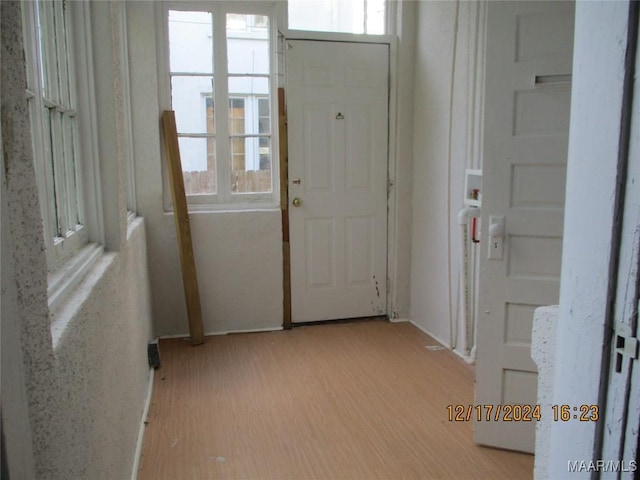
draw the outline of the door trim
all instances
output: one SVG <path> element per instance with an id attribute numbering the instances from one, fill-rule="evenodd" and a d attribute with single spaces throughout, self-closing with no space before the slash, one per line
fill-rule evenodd
<path id="1" fill-rule="evenodd" d="M 398 40 L 395 36 L 387 35 L 374 36 L 370 35 L 356 35 L 335 33 L 283 30 L 281 39 L 280 50 L 284 52 L 286 42 L 290 40 L 337 42 L 350 43 L 363 43 L 387 45 L 389 49 L 388 69 L 389 77 L 388 115 L 387 188 L 387 273 L 386 312 L 387 318 L 392 319 L 398 318 L 395 307 L 397 296 L 397 266 L 398 262 L 397 241 L 397 217 L 396 213 L 397 197 L 396 181 L 397 167 L 396 151 L 397 135 L 397 82 Z M 291 287 L 290 282 L 284 292 L 284 312 L 291 311 Z M 282 212 L 282 224 L 287 227 L 287 244 L 288 239 L 289 213 L 288 206 Z M 286 322 L 286 316 L 283 320 L 283 328 L 288 329 L 292 328 L 291 315 Z M 281 198 L 288 198 L 288 182 L 279 187 L 286 192 Z M 286 52 L 285 55 L 285 69 L 280 77 L 286 79 Z M 284 88 L 285 104 L 285 113 L 287 109 L 286 93 L 287 89 L 285 84 Z M 283 262 L 290 269 L 290 259 L 283 258 Z M 288 157 L 286 176 L 288 180 Z"/>
<path id="2" fill-rule="evenodd" d="M 612 419 L 607 416 L 609 412 L 608 403 L 613 373 L 611 371 L 616 311 L 616 302 L 618 290 L 618 276 L 623 240 L 623 221 L 628 175 L 628 165 L 631 160 L 631 131 L 633 116 L 634 96 L 640 93 L 635 91 L 636 61 L 638 47 L 640 5 L 633 0 L 629 4 L 626 51 L 624 65 L 624 78 L 622 86 L 622 102 L 620 116 L 619 139 L 614 207 L 615 216 L 611 236 L 611 248 L 607 292 L 607 302 L 603 333 L 603 348 L 598 397 L 598 404 L 604 418 L 595 425 L 594 458 L 601 458 L 605 451 L 605 428 L 609 426 Z M 629 372 L 629 384 L 625 393 L 625 412 L 629 407 L 629 397 L 631 393 L 631 376 Z M 638 335 L 638 326 L 633 326 L 635 335 Z M 624 435 L 627 419 L 625 418 L 622 435 Z M 619 449 L 624 450 L 624 442 Z"/>

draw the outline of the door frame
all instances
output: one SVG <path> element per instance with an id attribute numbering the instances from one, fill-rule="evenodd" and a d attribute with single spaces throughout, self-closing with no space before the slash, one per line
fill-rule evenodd
<path id="1" fill-rule="evenodd" d="M 635 250 L 636 246 L 626 230 L 631 226 L 625 224 L 626 214 L 637 206 L 637 197 L 627 200 L 631 187 L 628 182 L 634 153 L 632 128 L 640 119 L 639 112 L 634 111 L 640 92 L 637 87 L 640 83 L 637 79 L 640 44 L 639 36 L 640 8 L 638 2 L 628 2 L 627 35 L 625 48 L 624 79 L 621 85 L 622 102 L 620 115 L 619 138 L 617 166 L 617 180 L 614 203 L 614 211 L 619 212 L 614 221 L 611 237 L 610 275 L 606 286 L 607 292 L 607 299 L 600 387 L 598 394 L 598 403 L 603 420 L 595 425 L 594 458 L 613 458 L 616 453 L 623 459 L 629 441 L 625 437 L 629 431 L 628 422 L 634 427 L 638 419 L 637 413 L 631 411 L 631 398 L 636 398 L 638 388 L 637 375 L 633 376 L 633 367 L 638 368 L 638 358 L 629 358 L 616 353 L 616 334 L 620 334 L 625 329 L 618 330 L 621 319 L 618 312 L 620 295 L 625 286 L 620 283 L 620 272 L 624 272 L 624 263 L 629 260 L 638 261 L 627 250 Z M 629 330 L 625 334 L 637 340 L 640 333 L 638 326 L 638 310 L 634 318 L 623 324 Z M 626 308 L 639 308 L 640 302 L 635 298 L 627 302 Z M 635 278 L 627 278 L 628 283 L 637 282 L 640 274 L 636 269 Z M 613 371 L 616 360 L 620 360 L 619 370 Z M 621 431 L 614 431 L 617 424 L 621 427 Z"/>
<path id="2" fill-rule="evenodd" d="M 605 426 L 606 398 L 609 388 L 609 368 L 611 360 L 614 325 L 610 302 L 614 294 L 612 281 L 617 273 L 618 225 L 611 213 L 616 211 L 624 183 L 621 174 L 621 144 L 626 141 L 621 133 L 625 109 L 624 98 L 624 64 L 628 46 L 629 2 L 609 3 L 576 3 L 574 52 L 574 80 L 572 96 L 586 98 L 586 102 L 573 102 L 570 132 L 570 152 L 568 165 L 565 222 L 565 246 L 563 250 L 560 301 L 555 335 L 557 340 L 553 358 L 555 367 L 550 395 L 552 404 L 586 404 L 599 406 L 599 422 L 575 422 L 569 427 L 566 422 L 552 422 L 543 439 L 548 447 L 549 455 L 535 459 L 550 472 L 567 472 L 567 460 L 611 460 L 601 448 Z M 609 25 L 602 35 L 593 35 L 593 25 Z M 593 87 L 599 85 L 608 95 L 592 95 Z M 585 235 L 579 229 L 588 221 L 591 234 Z M 591 478 L 602 478 L 598 471 L 591 470 Z M 584 111 L 595 113 L 585 120 Z M 581 252 L 573 251 L 580 244 Z"/>
<path id="3" fill-rule="evenodd" d="M 284 68 L 281 78 L 286 78 L 286 52 L 285 45 L 288 40 L 316 41 L 354 43 L 375 44 L 387 45 L 389 49 L 389 94 L 388 117 L 387 185 L 387 274 L 386 313 L 387 317 L 392 319 L 396 317 L 397 279 L 397 216 L 396 212 L 397 200 L 396 178 L 397 170 L 396 148 L 397 140 L 397 87 L 398 39 L 392 35 L 357 35 L 342 33 L 333 33 L 305 31 L 282 29 L 278 42 L 278 51 L 282 52 Z M 285 281 L 284 290 L 284 312 L 291 311 L 291 285 Z M 289 211 L 286 207 L 282 212 L 283 228 L 286 228 L 287 242 L 289 237 Z M 285 316 L 283 323 L 283 328 L 288 329 L 292 328 L 291 316 Z M 288 183 L 280 185 L 282 198 L 288 198 Z M 283 259 L 284 267 L 290 267 L 290 256 Z M 287 101 L 287 87 L 284 83 L 285 97 L 285 106 Z M 287 161 L 287 179 L 288 177 L 288 159 Z"/>

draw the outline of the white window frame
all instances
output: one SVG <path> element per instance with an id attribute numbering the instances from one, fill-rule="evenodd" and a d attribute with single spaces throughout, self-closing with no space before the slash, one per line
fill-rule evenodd
<path id="1" fill-rule="evenodd" d="M 216 194 L 187 195 L 189 210 L 279 209 L 279 165 L 277 99 L 278 78 L 276 49 L 277 43 L 277 2 L 249 1 L 238 0 L 229 2 L 208 1 L 160 2 L 156 3 L 156 16 L 160 101 L 161 110 L 171 110 L 171 77 L 169 52 L 168 11 L 172 10 L 210 12 L 213 16 L 214 72 L 214 90 L 216 137 Z M 272 191 L 264 193 L 231 193 L 230 148 L 228 122 L 229 99 L 226 24 L 226 14 L 264 15 L 269 19 L 268 37 L 269 41 L 269 94 L 271 101 L 270 117 L 271 123 L 271 179 Z M 163 161 L 163 202 L 166 211 L 173 211 L 166 161 Z"/>
<path id="2" fill-rule="evenodd" d="M 55 308 L 63 297 L 74 287 L 102 253 L 104 238 L 100 202 L 101 194 L 99 181 L 95 111 L 91 57 L 89 51 L 91 43 L 90 26 L 90 12 L 84 2 L 48 2 L 50 6 L 58 10 L 57 14 L 66 16 L 65 40 L 67 49 L 68 66 L 63 73 L 63 81 L 68 81 L 70 90 L 68 94 L 46 96 L 41 65 L 41 51 L 38 33 L 38 2 L 22 0 L 21 4 L 27 79 L 26 93 L 30 117 L 33 153 L 43 226 L 48 270 L 49 308 Z M 45 125 L 45 112 L 75 119 L 74 152 L 73 159 L 65 154 L 65 144 L 57 139 L 47 141 L 48 132 Z M 66 199 L 63 183 L 59 199 L 54 192 L 55 174 L 65 172 L 65 181 L 75 183 L 77 203 Z M 51 144 L 57 159 L 55 166 L 51 164 L 48 151 Z M 64 221 L 62 230 L 58 228 L 60 216 Z M 52 42 L 47 41 L 45 48 L 52 49 Z M 76 218 L 75 207 L 78 221 L 68 221 L 69 216 Z M 62 35 L 62 30 L 57 30 L 57 36 Z M 64 210 L 59 216 L 57 210 Z"/>

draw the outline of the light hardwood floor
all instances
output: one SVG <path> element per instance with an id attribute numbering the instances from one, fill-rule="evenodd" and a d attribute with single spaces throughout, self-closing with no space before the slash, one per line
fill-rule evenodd
<path id="1" fill-rule="evenodd" d="M 238 479 L 532 479 L 533 456 L 481 447 L 473 444 L 471 423 L 448 421 L 447 405 L 473 403 L 474 369 L 447 350 L 429 350 L 438 344 L 411 324 L 376 321 L 299 327 L 290 331 L 206 337 L 204 345 L 193 347 L 183 339 L 161 341 L 162 367 L 155 373 L 154 388 L 139 471 L 139 480 Z"/>

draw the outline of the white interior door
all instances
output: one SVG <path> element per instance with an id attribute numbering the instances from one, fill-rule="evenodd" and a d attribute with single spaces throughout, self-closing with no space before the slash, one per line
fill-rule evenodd
<path id="1" fill-rule="evenodd" d="M 289 202 L 291 257 L 292 322 L 301 322 L 360 317 L 386 314 L 387 201 L 388 127 L 388 97 L 389 53 L 386 45 L 290 40 L 287 44 L 287 100 L 289 147 Z"/>
<path id="2" fill-rule="evenodd" d="M 596 458 L 622 460 L 626 471 L 606 474 L 600 478 L 637 479 L 638 457 L 640 450 L 640 372 L 638 361 L 638 340 L 640 336 L 638 317 L 640 305 L 640 190 L 637 186 L 640 181 L 640 76 L 640 43 L 636 38 L 637 46 L 635 64 L 635 72 L 633 102 L 629 112 L 630 132 L 625 191 L 621 219 L 621 233 L 613 323 L 615 330 L 613 336 L 611 366 L 609 374 L 606 410 L 601 405 L 601 415 L 604 422 L 602 454 Z M 629 29 L 634 22 L 639 22 L 637 8 L 636 17 L 630 18 Z M 635 468 L 630 465 L 631 461 L 637 462 Z"/>
<path id="3" fill-rule="evenodd" d="M 508 408 L 498 414 L 496 406 L 515 405 L 535 405 L 537 398 L 537 374 L 530 350 L 533 311 L 537 306 L 558 304 L 570 107 L 574 5 L 568 2 L 488 2 L 482 204 L 483 248 L 480 265 L 476 382 L 476 404 L 494 406 L 491 419 L 484 417 L 475 420 L 475 441 L 482 444 L 527 452 L 534 451 L 535 421 L 503 421 Z"/>

